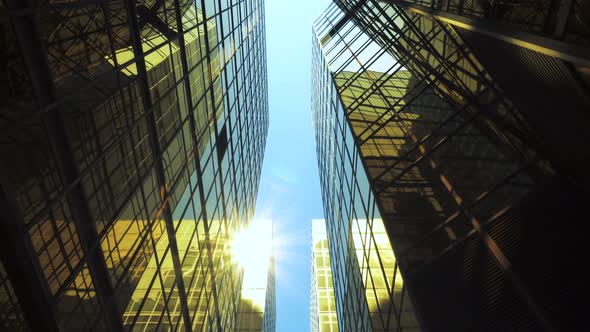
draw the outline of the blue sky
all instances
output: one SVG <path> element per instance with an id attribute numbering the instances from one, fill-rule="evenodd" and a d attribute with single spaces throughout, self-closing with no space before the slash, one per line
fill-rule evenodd
<path id="1" fill-rule="evenodd" d="M 277 331 L 309 331 L 309 308 L 311 219 L 323 217 L 314 136 L 311 117 L 311 57 L 312 23 L 329 5 L 330 0 L 266 0 L 266 32 L 269 92 L 270 124 L 257 203 L 255 218 L 266 218 L 274 220 L 275 230 Z"/>

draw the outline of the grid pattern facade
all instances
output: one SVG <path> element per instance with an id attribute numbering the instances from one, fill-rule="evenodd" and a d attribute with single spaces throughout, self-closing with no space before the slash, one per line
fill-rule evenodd
<path id="1" fill-rule="evenodd" d="M 338 332 L 338 322 L 337 317 L 331 266 L 330 265 L 330 256 L 326 229 L 325 220 L 315 219 L 312 224 L 311 285 L 310 325 L 312 332 Z"/>
<path id="2" fill-rule="evenodd" d="M 312 102 L 318 159 L 329 247 L 339 326 L 343 331 L 384 331 L 393 330 L 420 331 L 411 300 L 406 291 L 398 263 L 386 233 L 375 195 L 372 191 L 365 166 L 364 151 L 356 146 L 357 127 L 350 116 L 346 96 L 356 88 L 339 88 L 339 74 L 333 72 L 329 56 L 330 49 L 321 44 L 323 20 L 330 16 L 324 16 L 316 23 L 314 39 L 313 98 Z M 333 5 L 325 14 L 335 10 Z"/>
<path id="3" fill-rule="evenodd" d="M 588 36 L 590 29 L 590 22 L 587 18 L 590 11 L 590 7 L 584 0 L 552 1 L 543 0 L 539 1 L 518 1 L 513 3 L 495 0 L 488 1 L 468 0 L 459 1 L 455 0 L 413 0 L 405 2 L 439 10 L 475 19 L 490 19 L 505 24 L 509 24 L 517 29 L 565 41 L 572 44 L 583 45 L 589 45 Z"/>
<path id="4" fill-rule="evenodd" d="M 74 2 L 45 1 L 35 2 L 6 0 L 1 5 L 2 104 L 0 108 L 1 191 L 0 206 L 5 212 L 0 223 L 2 235 L 0 282 L 0 327 L 15 331 L 150 330 L 230 330 L 234 327 L 241 286 L 241 273 L 228 255 L 228 239 L 253 217 L 268 125 L 264 7 L 263 1 L 202 0 Z"/>
<path id="5" fill-rule="evenodd" d="M 583 281 L 555 272 L 575 265 L 568 258 L 577 238 L 555 222 L 575 213 L 584 213 L 576 205 L 585 189 L 575 182 L 587 183 L 587 171 L 579 169 L 588 162 L 588 149 L 572 150 L 568 146 L 580 136 L 576 119 L 585 119 L 588 92 L 580 66 L 557 58 L 457 27 L 413 5 L 421 1 L 343 1 L 329 7 L 315 24 L 314 51 L 314 114 L 319 165 L 321 177 L 326 215 L 347 213 L 348 199 L 354 199 L 353 190 L 329 183 L 351 171 L 358 177 L 360 164 L 368 178 L 360 193 L 372 195 L 386 234 L 392 246 L 421 325 L 426 330 L 552 331 L 583 326 L 583 314 L 568 310 L 575 288 L 584 286 Z M 548 1 L 514 3 L 498 22 L 522 23 L 524 31 L 543 34 L 535 25 L 540 20 L 535 11 Z M 360 156 L 356 166 L 352 163 L 341 172 L 331 164 L 341 145 L 354 147 Z M 571 44 L 583 45 L 588 36 L 578 31 L 581 25 L 569 24 L 561 38 Z M 453 12 L 455 6 L 477 3 L 468 1 L 440 1 L 423 6 Z M 549 121 L 548 113 L 567 103 L 568 115 Z M 556 258 L 553 262 L 558 268 L 548 270 L 538 258 L 545 255 Z M 542 285 L 548 280 L 563 280 L 561 286 L 549 291 Z M 327 220 L 329 233 L 348 231 L 348 226 L 336 223 L 332 232 Z M 574 6 L 569 20 L 584 11 L 570 0 Z M 344 264 L 333 258 L 333 268 L 336 272 Z M 496 11 L 507 4 L 489 1 Z M 346 248 L 346 241 L 341 240 L 333 248 Z M 344 122 L 343 132 L 333 129 Z M 331 105 L 331 100 L 339 100 L 343 105 Z M 564 189 L 570 193 L 564 197 L 559 195 Z M 473 14 L 454 12 L 469 17 Z"/>

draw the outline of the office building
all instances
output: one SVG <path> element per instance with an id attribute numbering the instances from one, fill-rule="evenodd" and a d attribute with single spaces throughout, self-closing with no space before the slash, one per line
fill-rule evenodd
<path id="1" fill-rule="evenodd" d="M 4 213 L 0 221 L 0 329 L 14 331 L 183 331 L 234 330 L 241 296 L 243 272 L 228 250 L 236 233 L 252 222 L 268 126 L 264 6 L 263 1 L 167 1 L 39 2 L 3 0 L 0 18 L 1 73 L 0 138 L 0 207 Z"/>
<path id="2" fill-rule="evenodd" d="M 588 141 L 589 78 L 590 68 L 588 5 L 585 1 L 412 1 L 336 0 L 314 24 L 312 108 L 339 326 L 345 330 L 506 331 L 539 331 L 578 330 L 585 325 L 583 311 L 572 303 L 582 302 L 579 291 L 588 287 L 575 269 L 580 263 L 575 253 L 582 252 L 583 235 L 575 230 L 578 221 L 584 220 L 583 197 L 587 196 L 589 149 L 583 142 Z M 376 266 L 382 267 L 386 289 L 376 311 L 367 290 L 376 289 L 374 273 L 359 273 L 374 251 L 379 252 Z M 385 259 L 376 232 L 385 236 L 393 254 Z M 365 254 L 354 259 L 356 231 L 360 234 Z M 403 303 L 397 305 L 396 285 L 400 286 Z M 395 269 L 387 267 L 386 260 L 394 260 Z"/>

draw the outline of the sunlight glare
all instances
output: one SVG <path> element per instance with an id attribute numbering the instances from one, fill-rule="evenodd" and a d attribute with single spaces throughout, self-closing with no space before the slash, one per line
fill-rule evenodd
<path id="1" fill-rule="evenodd" d="M 273 251 L 273 240 L 272 221 L 267 219 L 258 219 L 251 222 L 250 226 L 238 232 L 231 243 L 231 250 L 232 256 L 238 265 L 244 269 L 244 274 L 242 288 L 242 296 L 253 300 L 255 305 L 264 308 L 264 296 L 255 296 L 251 292 L 255 289 L 265 289 L 267 284 L 267 280 L 271 255 Z"/>

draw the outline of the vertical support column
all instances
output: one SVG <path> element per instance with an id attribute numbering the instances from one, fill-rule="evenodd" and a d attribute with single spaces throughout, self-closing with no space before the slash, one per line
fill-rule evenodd
<path id="1" fill-rule="evenodd" d="M 572 11 L 574 0 L 561 0 L 558 8 L 557 9 L 555 27 L 553 33 L 554 37 L 558 39 L 563 39 L 567 25 L 570 14 Z"/>

